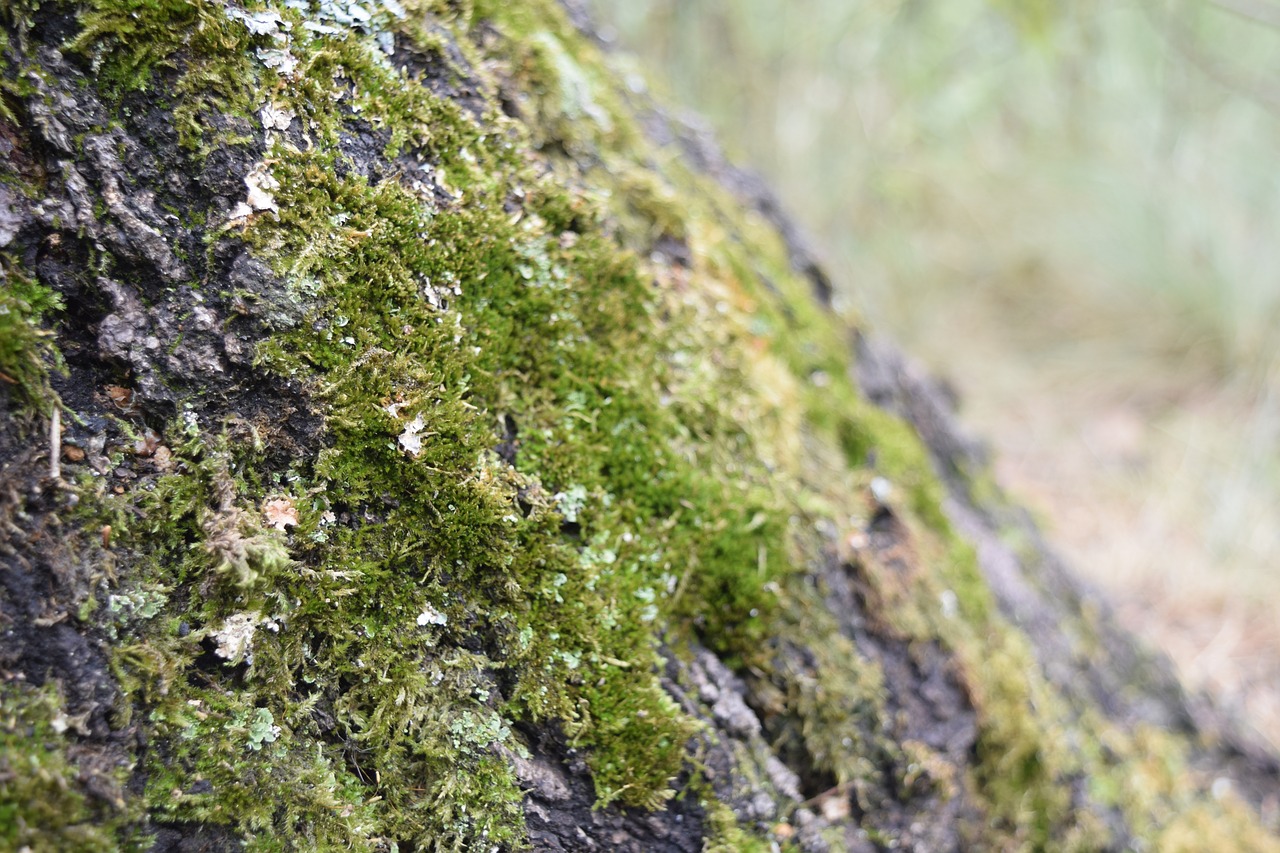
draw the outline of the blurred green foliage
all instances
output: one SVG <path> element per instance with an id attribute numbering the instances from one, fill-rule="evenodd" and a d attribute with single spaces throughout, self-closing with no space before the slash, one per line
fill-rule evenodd
<path id="1" fill-rule="evenodd" d="M 1034 0 L 595 0 L 597 16 L 664 78 L 675 98 L 707 116 L 737 156 L 765 172 L 799 220 L 814 231 L 853 304 L 908 340 L 935 333 L 928 316 L 955 300 L 988 302 L 1010 322 L 1052 334 L 1055 299 L 1107 329 L 1134 335 L 1159 358 L 1186 357 L 1211 374 L 1270 375 L 1280 350 L 1275 321 L 1280 310 L 1280 268 L 1274 236 L 1280 229 L 1280 90 L 1275 84 L 1280 42 L 1280 5 L 1262 0 Z"/>

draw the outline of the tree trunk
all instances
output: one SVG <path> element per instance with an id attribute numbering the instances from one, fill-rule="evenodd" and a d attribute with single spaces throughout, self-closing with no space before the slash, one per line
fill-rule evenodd
<path id="1" fill-rule="evenodd" d="M 574 6 L 489 0 L 318 0 L 245 7 L 211 0 L 20 0 L 3 7 L 0 213 L 0 848 L 19 850 L 1138 850 L 1276 849 L 1278 763 L 1113 626 L 1106 606 L 1053 558 L 1027 517 L 1002 499 L 975 446 L 956 430 L 944 391 L 829 308 L 831 285 L 759 180 L 728 165 L 704 131 L 672 118 L 599 47 Z"/>

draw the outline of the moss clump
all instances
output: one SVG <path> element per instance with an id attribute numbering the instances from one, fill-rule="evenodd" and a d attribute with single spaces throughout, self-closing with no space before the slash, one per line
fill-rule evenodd
<path id="1" fill-rule="evenodd" d="M 794 849 L 792 845 L 781 847 L 772 839 L 751 833 L 742 827 L 736 819 L 731 809 L 721 803 L 714 803 L 711 807 L 708 815 L 709 833 L 703 848 L 704 853 L 769 853 L 776 850 L 790 851 Z"/>
<path id="2" fill-rule="evenodd" d="M 13 0 L 0 8 L 0 23 L 5 25 L 0 31 L 0 119 L 18 126 L 21 108 L 16 106 L 20 99 L 30 94 L 31 90 L 30 82 L 10 73 L 12 59 L 25 47 L 26 35 L 33 23 L 34 16 L 40 5 L 40 0 Z M 11 45 L 11 33 L 17 37 Z M 12 180 L 5 176 L 6 182 Z"/>
<path id="3" fill-rule="evenodd" d="M 272 29 L 265 24 L 251 28 L 228 17 L 224 4 L 207 0 L 91 0 L 80 13 L 81 31 L 66 47 L 89 58 L 100 89 L 110 101 L 117 102 L 127 93 L 169 86 L 175 127 L 183 144 L 193 148 L 201 142 L 207 121 L 213 114 L 250 115 L 256 103 L 255 69 L 249 57 L 252 48 L 270 49 L 276 47 Z"/>
<path id="4" fill-rule="evenodd" d="M 153 813 L 169 819 L 231 824 L 244 834 L 248 849 L 384 849 L 395 840 L 433 849 L 463 848 L 476 836 L 507 843 L 519 839 L 518 796 L 506 765 L 487 751 L 510 736 L 504 723 L 482 699 L 493 683 L 485 677 L 483 657 L 457 650 L 437 655 L 434 623 L 423 623 L 423 601 L 388 606 L 399 589 L 375 555 L 318 569 L 290 558 L 285 537 L 271 526 L 254 494 L 288 495 L 280 480 L 259 480 L 263 458 L 193 440 L 175 449 L 176 472 L 158 479 L 133 512 L 133 525 L 120 533 L 122 545 L 138 544 L 148 560 L 138 573 L 167 594 L 169 619 L 135 620 L 115 656 L 122 683 L 145 708 L 149 727 L 164 747 L 149 756 L 147 798 Z M 324 528 L 319 507 L 298 502 L 304 522 L 312 532 Z"/>
<path id="5" fill-rule="evenodd" d="M 8 385 L 20 407 L 48 416 L 57 402 L 49 382 L 50 370 L 63 370 L 62 361 L 54 342 L 54 332 L 41 327 L 45 317 L 63 307 L 59 295 L 28 277 L 17 263 L 6 254 L 0 254 L 0 381 Z"/>
<path id="6" fill-rule="evenodd" d="M 66 732 L 78 722 L 67 715 L 55 685 L 36 688 L 20 684 L 0 684 L 0 845 L 9 850 L 29 850 L 33 853 L 60 853 L 64 851 L 114 851 L 120 849 L 122 827 L 128 823 L 119 792 L 128 768 L 115 769 L 94 779 L 70 757 L 73 739 Z M 115 790 L 116 803 L 105 802 L 102 791 Z"/>
<path id="7" fill-rule="evenodd" d="M 657 808 L 672 797 L 700 724 L 662 689 L 660 647 L 700 642 L 757 680 L 760 700 L 809 769 L 857 795 L 901 767 L 903 794 L 936 755 L 891 741 L 884 678 L 830 613 L 811 580 L 845 538 L 887 512 L 903 547 L 894 565 L 866 559 L 865 592 L 886 639 L 951 650 L 980 721 L 977 760 L 968 780 L 938 779 L 977 791 L 990 847 L 1048 849 L 1076 823 L 1072 844 L 1103 843 L 1065 788 L 1096 768 L 1067 747 L 1082 731 L 1037 670 L 1024 637 L 999 616 L 972 554 L 949 528 L 924 448 L 908 426 L 862 402 L 846 373 L 847 330 L 814 302 L 771 226 L 644 139 L 602 59 L 552 3 L 382 4 L 354 24 L 325 2 L 230 6 L 162 0 L 92 0 L 73 46 L 98 61 L 106 100 L 168 85 L 177 129 L 191 143 L 213 110 L 264 123 L 255 199 L 209 224 L 208 241 L 242 241 L 278 277 L 271 294 L 216 294 L 252 313 L 255 297 L 290 302 L 256 350 L 255 381 L 295 392 L 323 423 L 317 439 L 300 447 L 282 425 L 241 416 L 234 396 L 193 400 L 164 430 L 170 459 L 121 494 L 86 475 L 81 501 L 113 528 L 120 584 L 104 615 L 116 637 L 114 671 L 128 695 L 118 722 L 137 722 L 156 746 L 144 755 L 146 809 L 157 820 L 225 825 L 252 850 L 517 848 L 526 842 L 520 790 L 507 757 L 522 750 L 519 728 L 555 722 L 588 760 L 598 803 Z M 710 823 L 720 846 L 764 844 L 708 802 Z M 679 242 L 681 263 L 650 256 L 657 242 Z M 875 477 L 891 482 L 892 497 L 870 495 Z M 954 595 L 956 614 L 942 613 L 941 592 Z M 249 324 L 229 312 L 230 332 Z"/>
<path id="8" fill-rule="evenodd" d="M 1098 800 L 1120 809 L 1129 821 L 1135 837 L 1149 841 L 1151 850 L 1187 851 L 1212 849 L 1257 851 L 1264 853 L 1280 850 L 1280 841 L 1260 827 L 1227 778 L 1201 780 L 1210 787 L 1210 797 L 1187 781 L 1196 779 L 1197 771 L 1190 766 L 1185 744 L 1167 732 L 1147 725 L 1126 732 L 1107 721 L 1089 716 L 1098 741 L 1086 749 L 1095 771 L 1089 778 L 1091 792 Z"/>
<path id="9" fill-rule="evenodd" d="M 782 563 L 787 526 L 766 469 L 733 463 L 747 438 L 742 428 L 712 406 L 664 405 L 659 389 L 670 369 L 661 298 L 606 232 L 598 204 L 536 169 L 503 134 L 489 133 L 403 72 L 385 66 L 358 35 L 306 37 L 296 10 L 279 10 L 294 25 L 291 49 L 309 69 L 301 85 L 267 84 L 275 103 L 306 119 L 312 146 L 303 151 L 281 143 L 267 153 L 278 211 L 243 222 L 243 234 L 307 306 L 304 321 L 261 347 L 262 368 L 307 383 L 325 416 L 329 445 L 314 457 L 291 459 L 286 468 L 232 432 L 194 437 L 174 449 L 175 470 L 137 497 L 119 540 L 134 553 L 135 573 L 168 597 L 165 618 L 137 622 L 117 661 L 154 730 L 176 746 L 154 756 L 147 798 L 169 819 L 231 823 L 264 850 L 274 843 L 342 843 L 369 847 L 395 839 L 438 848 L 518 842 L 523 824 L 511 771 L 492 751 L 499 744 L 518 750 L 509 722 L 558 719 L 573 743 L 586 747 L 600 801 L 657 807 L 670 793 L 696 726 L 659 687 L 655 645 L 665 625 L 686 625 L 724 646 L 748 643 Z M 388 128 L 388 157 L 404 149 L 434 165 L 466 204 L 438 204 L 396 180 L 369 181 L 344 158 L 342 136 L 350 127 L 349 92 Z M 288 776 L 312 779 L 341 816 L 306 819 L 307 801 L 274 793 Z M 284 500 L 297 514 L 286 531 L 269 530 L 263 506 Z M 520 432 L 515 464 L 493 453 L 505 421 Z M 281 730 L 271 741 L 253 734 L 267 716 Z"/>
<path id="10" fill-rule="evenodd" d="M 768 656 L 756 656 L 751 663 L 757 671 L 769 673 L 769 682 L 756 688 L 767 700 L 765 712 L 785 719 L 775 744 L 781 751 L 804 757 L 805 771 L 829 779 L 831 786 L 851 791 L 859 798 L 897 751 L 887 734 L 884 677 L 879 665 L 861 658 L 852 642 L 844 636 L 808 584 L 797 582 L 788 584 L 784 607 L 772 635 L 784 639 Z M 787 646 L 790 642 L 800 646 L 799 652 Z"/>

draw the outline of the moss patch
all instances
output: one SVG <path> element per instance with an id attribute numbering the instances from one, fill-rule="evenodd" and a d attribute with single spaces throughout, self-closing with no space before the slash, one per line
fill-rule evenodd
<path id="1" fill-rule="evenodd" d="M 893 742 L 886 696 L 894 689 L 826 610 L 813 578 L 846 538 L 891 517 L 903 557 L 863 564 L 865 593 L 886 638 L 952 651 L 981 733 L 968 779 L 939 778 L 938 789 L 975 791 L 985 813 L 976 833 L 993 849 L 1089 848 L 1108 839 L 1068 789 L 1105 765 L 1075 746 L 1090 737 L 1038 671 L 1025 637 L 999 615 L 970 550 L 949 527 L 924 447 L 908 426 L 863 402 L 847 375 L 847 328 L 814 302 L 773 227 L 643 136 L 607 63 L 551 3 L 500 3 L 256 4 L 252 8 L 161 0 L 92 0 L 69 46 L 96 64 L 104 101 L 123 111 L 130 93 L 168 91 L 179 139 L 196 146 L 221 112 L 248 123 L 262 144 L 240 204 L 203 221 L 210 258 L 240 242 L 271 268 L 271 292 L 234 292 L 214 277 L 200 285 L 229 310 L 223 330 L 259 337 L 252 373 L 266 389 L 289 388 L 322 422 L 317 442 L 301 448 L 289 437 L 302 426 L 242 415 L 235 392 L 178 402 L 159 429 L 168 456 L 127 488 L 86 473 L 77 485 L 83 513 L 111 529 L 119 579 L 94 621 L 114 639 L 114 672 L 127 694 L 115 721 L 147 733 L 141 800 L 154 820 L 225 825 L 251 849 L 465 850 L 526 843 L 521 791 L 507 757 L 521 752 L 520 726 L 556 723 L 587 758 L 599 804 L 660 808 L 694 767 L 688 747 L 702 726 L 662 689 L 658 648 L 696 640 L 758 680 L 761 704 L 815 775 L 856 796 L 900 768 L 905 798 L 935 757 L 926 747 Z M 49 400 L 40 313 L 55 307 L 48 293 L 17 277 L 6 295 L 0 367 L 31 400 Z M 708 801 L 713 844 L 747 850 L 766 843 Z M 1169 800 L 1163 788 L 1134 826 Z"/>
<path id="2" fill-rule="evenodd" d="M 61 308 L 61 299 L 57 294 L 30 278 L 9 255 L 0 254 L 0 381 L 9 386 L 20 407 L 47 416 L 51 413 L 56 400 L 49 383 L 49 370 L 63 370 L 61 358 L 54 344 L 54 333 L 41 325 L 45 317 Z"/>
<path id="3" fill-rule="evenodd" d="M 224 5 L 210 0 L 92 0 L 80 15 L 81 31 L 66 47 L 89 59 L 100 90 L 116 104 L 130 91 L 165 90 L 172 99 L 175 128 L 184 144 L 194 147 L 202 141 L 206 122 L 214 112 L 247 116 L 254 108 L 254 67 L 248 52 L 255 46 L 270 49 L 272 39 L 264 27 L 251 28 L 226 16 Z"/>
<path id="4" fill-rule="evenodd" d="M 120 849 L 123 827 L 127 822 L 119 792 L 128 769 L 116 768 L 98 774 L 77 764 L 69 753 L 74 751 L 73 736 L 67 733 L 78 721 L 68 716 L 54 684 L 39 689 L 23 685 L 0 685 L 0 843 L 7 849 L 47 853 L 62 851 L 112 851 Z M 103 792 L 115 789 L 116 803 L 104 802 Z"/>

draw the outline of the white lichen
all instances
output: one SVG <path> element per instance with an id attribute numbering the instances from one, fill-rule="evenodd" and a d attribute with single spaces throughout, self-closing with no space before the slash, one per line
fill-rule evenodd
<path id="1" fill-rule="evenodd" d="M 257 163 L 244 178 L 247 191 L 246 200 L 237 204 L 230 213 L 229 219 L 231 224 L 240 224 L 256 213 L 267 211 L 278 213 L 280 209 L 271 191 L 278 189 L 280 184 L 270 173 L 267 163 Z"/>
<path id="2" fill-rule="evenodd" d="M 264 743 L 271 743 L 277 740 L 282 730 L 280 726 L 276 725 L 272 714 L 267 708 L 257 708 L 254 713 L 252 722 L 248 725 L 248 737 L 247 748 L 254 751 L 259 751 Z"/>
<path id="3" fill-rule="evenodd" d="M 222 627 L 211 634 L 216 642 L 215 654 L 231 663 L 238 663 L 242 661 L 252 663 L 252 641 L 261 619 L 261 613 L 240 612 L 232 615 L 225 620 Z"/>
<path id="4" fill-rule="evenodd" d="M 446 625 L 448 621 L 447 616 L 437 611 L 429 605 L 426 605 L 421 613 L 417 617 L 416 622 L 419 627 L 425 627 L 429 625 L 436 625 L 441 626 Z"/>
<path id="5" fill-rule="evenodd" d="M 255 211 L 263 211 L 267 210 L 278 212 L 279 208 L 271 191 L 279 188 L 279 183 L 270 173 L 265 163 L 258 163 L 245 178 L 245 183 L 248 191 L 247 198 L 248 205 Z"/>
<path id="6" fill-rule="evenodd" d="M 69 730 L 73 730 L 83 736 L 89 736 L 91 732 L 88 726 L 88 721 L 91 711 L 87 710 L 77 715 L 70 715 L 60 709 L 50 721 L 50 727 L 58 734 L 63 734 Z"/>
<path id="7" fill-rule="evenodd" d="M 563 492 L 557 493 L 554 497 L 557 507 L 565 521 L 572 523 L 577 523 L 580 514 L 586 505 L 588 494 L 586 488 L 581 485 L 576 485 Z"/>
<path id="8" fill-rule="evenodd" d="M 893 491 L 892 484 L 886 478 L 877 476 L 870 482 L 870 489 L 875 500 L 882 504 L 886 504 L 891 498 Z"/>
<path id="9" fill-rule="evenodd" d="M 296 76 L 299 65 L 299 59 L 286 47 L 269 49 L 265 48 L 257 48 L 256 53 L 259 60 L 267 67 L 275 71 L 284 77 L 292 79 Z"/>
<path id="10" fill-rule="evenodd" d="M 420 413 L 406 426 L 398 439 L 399 445 L 412 456 L 418 456 L 422 450 L 422 434 L 426 427 L 426 421 Z"/>
<path id="11" fill-rule="evenodd" d="M 373 2 L 354 2 L 350 0 L 320 0 L 316 4 L 306 0 L 286 0 L 285 5 L 302 13 L 304 17 L 303 27 L 309 32 L 318 36 L 330 36 L 343 39 L 353 33 L 371 35 L 385 54 L 394 53 L 394 33 L 392 27 L 394 23 L 407 17 L 407 10 L 396 0 L 377 0 Z"/>
<path id="12" fill-rule="evenodd" d="M 287 131 L 296 114 L 291 110 L 273 103 L 266 103 L 259 112 L 264 128 L 269 131 L 274 130 Z"/>
<path id="13" fill-rule="evenodd" d="M 289 527 L 298 525 L 299 521 L 298 511 L 292 499 L 285 497 L 269 499 L 263 504 L 263 514 L 269 526 L 282 531 Z"/>
<path id="14" fill-rule="evenodd" d="M 229 5 L 225 8 L 226 13 L 231 19 L 240 21 L 253 35 L 267 35 L 279 41 L 287 39 L 289 31 L 292 25 L 278 13 L 270 10 L 250 12 Z"/>
<path id="15" fill-rule="evenodd" d="M 139 588 L 133 590 L 108 596 L 108 611 L 116 621 L 123 622 L 133 619 L 148 620 L 160 614 L 168 598 L 159 588 Z"/>

